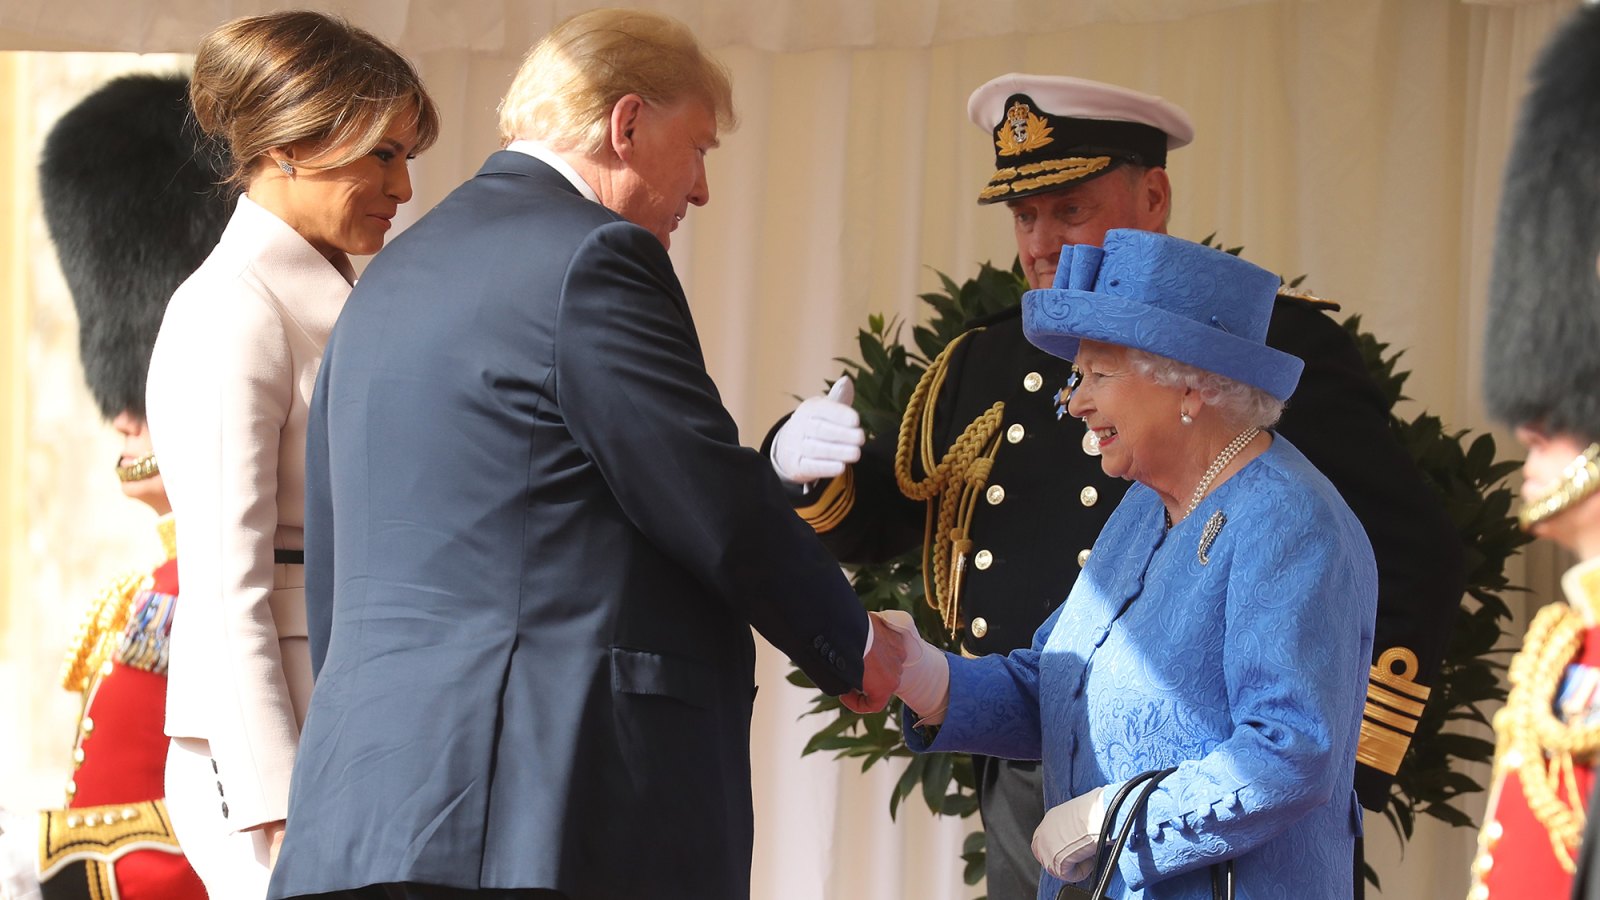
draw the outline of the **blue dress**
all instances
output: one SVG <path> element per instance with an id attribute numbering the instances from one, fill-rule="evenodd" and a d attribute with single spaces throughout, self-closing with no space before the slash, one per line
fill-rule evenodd
<path id="1" fill-rule="evenodd" d="M 1169 531 L 1157 493 L 1135 484 L 1112 516 L 1066 602 L 1040 627 L 1030 648 L 971 660 L 950 654 L 950 702 L 946 719 L 933 738 L 906 723 L 907 744 L 915 751 L 964 751 L 1017 759 L 1043 759 L 1047 808 L 1106 784 L 1107 802 L 1118 784 L 1145 770 L 1177 766 L 1154 794 L 1122 857 L 1110 896 L 1129 898 L 1210 898 L 1209 864 L 1233 858 L 1238 898 L 1350 898 L 1353 844 L 1362 827 L 1352 779 L 1373 638 L 1377 583 L 1372 552 L 1362 527 L 1333 487 L 1287 440 L 1275 435 L 1270 448 L 1209 494 L 1193 513 Z M 1062 883 L 1044 872 L 1038 897 L 1053 900 Z M 1204 537 L 1219 511 L 1225 519 L 1209 540 Z"/>

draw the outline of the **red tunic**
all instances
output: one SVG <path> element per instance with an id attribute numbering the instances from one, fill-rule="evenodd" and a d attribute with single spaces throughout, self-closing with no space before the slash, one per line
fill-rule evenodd
<path id="1" fill-rule="evenodd" d="M 1531 810 L 1515 767 L 1497 760 L 1497 770 L 1504 772 L 1491 789 L 1491 800 L 1479 838 L 1479 849 L 1473 865 L 1474 886 L 1468 900 L 1488 900 L 1492 898 L 1564 898 L 1570 896 L 1573 876 L 1563 867 L 1557 856 L 1548 831 Z M 1594 778 L 1592 760 L 1573 760 L 1573 778 L 1580 803 L 1587 803 Z M 1575 661 L 1600 669 L 1600 627 L 1585 631 L 1583 644 Z M 1570 797 L 1568 781 L 1562 775 L 1556 783 L 1557 796 L 1564 798 Z"/>
<path id="2" fill-rule="evenodd" d="M 178 848 L 164 806 L 164 771 L 168 740 L 163 731 L 167 681 L 164 671 L 165 622 L 158 621 L 140 630 L 139 617 L 167 618 L 178 589 L 176 560 L 171 558 L 153 572 L 151 580 L 131 601 L 133 620 L 121 636 L 121 645 L 89 685 L 75 755 L 77 766 L 69 785 L 67 809 L 43 811 L 42 827 L 46 831 L 41 862 L 45 898 L 116 896 L 124 900 L 206 900 L 205 888 Z M 108 876 L 116 881 L 112 893 L 98 882 Z"/>

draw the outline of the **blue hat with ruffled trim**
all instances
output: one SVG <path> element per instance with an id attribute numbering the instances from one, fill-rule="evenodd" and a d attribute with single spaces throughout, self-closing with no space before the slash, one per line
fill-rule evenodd
<path id="1" fill-rule="evenodd" d="M 1072 245 L 1063 247 L 1053 287 L 1023 294 L 1023 327 L 1029 342 L 1056 357 L 1074 359 L 1081 338 L 1133 348 L 1181 362 L 1261 389 L 1283 402 L 1292 394 L 1304 365 L 1302 359 L 1264 345 L 1267 329 L 1280 282 L 1276 275 L 1228 253 L 1162 234 L 1118 228 L 1107 233 L 1103 247 Z"/>

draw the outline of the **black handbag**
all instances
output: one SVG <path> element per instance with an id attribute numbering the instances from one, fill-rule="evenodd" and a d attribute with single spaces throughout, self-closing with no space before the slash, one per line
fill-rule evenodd
<path id="1" fill-rule="evenodd" d="M 1063 885 L 1057 895 L 1057 900 L 1105 900 L 1118 860 L 1131 836 L 1136 823 L 1142 816 L 1149 798 L 1162 779 L 1177 769 L 1168 768 L 1140 773 L 1124 783 L 1105 807 L 1104 821 L 1114 824 L 1131 794 L 1138 792 L 1113 841 L 1108 831 L 1102 831 L 1098 839 L 1096 857 L 1096 876 L 1093 889 L 1089 891 L 1070 885 Z M 1231 860 L 1212 865 L 1210 871 L 1213 900 L 1234 900 L 1234 864 Z"/>

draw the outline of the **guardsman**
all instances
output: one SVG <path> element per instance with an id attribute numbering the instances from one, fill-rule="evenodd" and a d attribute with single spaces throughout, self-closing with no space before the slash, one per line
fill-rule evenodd
<path id="1" fill-rule="evenodd" d="M 1509 668 L 1510 696 L 1494 720 L 1497 744 L 1490 798 L 1478 840 L 1470 898 L 1599 897 L 1597 829 L 1589 812 L 1596 756 L 1600 753 L 1600 495 L 1600 270 L 1600 7 L 1578 10 L 1555 35 L 1536 65 L 1506 169 L 1492 269 L 1484 371 L 1487 408 L 1494 418 L 1514 426 L 1527 454 L 1523 467 L 1521 523 L 1534 536 L 1556 541 L 1579 561 L 1561 580 L 1565 599 L 1540 608 Z"/>
<path id="2" fill-rule="evenodd" d="M 898 435 L 881 435 L 862 446 L 858 423 L 839 385 L 829 397 L 810 398 L 770 433 L 765 449 L 798 510 L 843 562 L 882 561 L 924 542 L 929 594 L 967 654 L 1003 653 L 1030 645 L 1035 630 L 1066 596 L 1127 484 L 1101 474 L 1094 437 L 1062 410 L 1072 367 L 1028 345 L 1016 308 L 974 323 L 932 363 L 913 396 Z M 1337 306 L 1286 294 L 1277 299 L 1266 343 L 1305 359 L 1306 369 L 1278 427 L 1339 488 L 1368 531 L 1381 573 L 1374 663 L 1356 781 L 1362 805 L 1382 809 L 1439 665 L 1464 588 L 1463 550 L 1443 507 L 1389 427 L 1389 404 L 1368 374 L 1353 339 L 1327 313 Z M 1159 97 L 1077 78 L 1012 74 L 993 79 L 971 95 L 967 112 L 995 147 L 995 172 L 978 196 L 979 204 L 1002 204 L 1010 211 L 1020 260 L 1031 288 L 1050 288 L 1063 244 L 1099 244 L 1109 228 L 1165 232 L 1173 194 L 1165 167 L 1167 152 L 1190 143 L 1195 130 L 1183 109 Z M 1030 852 L 1031 835 L 1044 814 L 1038 763 L 977 757 L 978 793 L 988 840 L 988 890 L 993 900 L 1033 898 L 1040 868 Z"/>
<path id="3" fill-rule="evenodd" d="M 31 840 L 32 872 L 8 872 L 10 889 L 31 881 L 44 899 L 117 898 L 124 900 L 204 900 L 206 891 L 180 850 L 166 811 L 162 784 L 168 741 L 163 732 L 168 637 L 178 593 L 174 521 L 145 424 L 144 385 L 150 354 L 167 300 L 219 238 L 228 208 L 214 188 L 221 178 L 211 160 L 198 152 L 187 129 L 187 78 L 141 75 L 119 78 L 96 91 L 63 116 L 48 136 L 39 168 L 43 211 L 79 316 L 81 357 L 91 395 L 125 441 L 115 470 L 124 494 L 154 509 L 162 552 L 154 566 L 115 578 L 90 608 L 65 657 L 62 686 L 84 698 L 62 808 L 42 810 L 35 821 L 8 815 L 5 841 Z"/>

